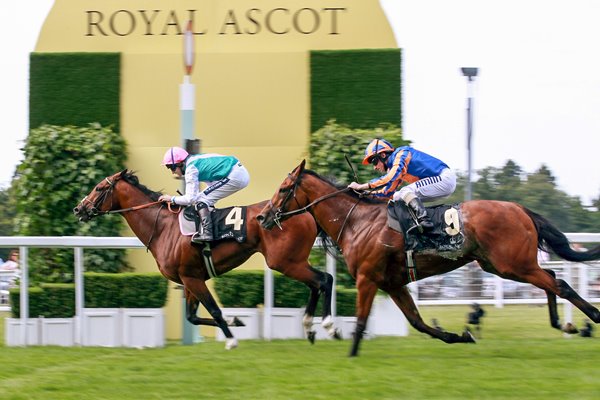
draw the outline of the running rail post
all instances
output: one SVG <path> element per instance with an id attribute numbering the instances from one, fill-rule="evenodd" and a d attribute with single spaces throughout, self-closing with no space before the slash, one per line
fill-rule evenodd
<path id="1" fill-rule="evenodd" d="M 28 303 L 29 305 L 28 288 L 28 247 L 24 246 L 20 246 L 19 251 L 19 255 L 21 267 L 20 288 L 20 303 L 21 335 L 21 340 L 22 346 L 28 346 L 28 328 L 29 310 Z"/>
<path id="2" fill-rule="evenodd" d="M 79 345 L 83 345 L 84 329 L 84 320 L 83 316 L 84 300 L 83 264 L 83 247 L 74 247 L 75 281 L 75 310 L 76 314 L 75 323 L 75 336 L 74 334 L 75 343 Z"/>

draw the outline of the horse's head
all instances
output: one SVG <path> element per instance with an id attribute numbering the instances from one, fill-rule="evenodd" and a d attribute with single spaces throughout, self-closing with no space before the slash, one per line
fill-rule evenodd
<path id="1" fill-rule="evenodd" d="M 114 188 L 118 180 L 122 178 L 127 171 L 126 169 L 120 172 L 105 178 L 95 186 L 89 194 L 83 198 L 79 204 L 73 209 L 75 216 L 79 218 L 79 221 L 85 222 L 116 207 L 119 207 L 118 202 L 115 201 L 114 196 Z"/>
<path id="2" fill-rule="evenodd" d="M 280 227 L 280 222 L 291 216 L 290 212 L 301 207 L 297 200 L 291 205 L 290 200 L 296 197 L 296 189 L 305 166 L 305 160 L 303 160 L 288 176 L 279 187 L 271 199 L 256 218 L 262 227 L 269 230 L 276 225 Z M 292 208 L 286 210 L 286 207 L 298 207 Z"/>

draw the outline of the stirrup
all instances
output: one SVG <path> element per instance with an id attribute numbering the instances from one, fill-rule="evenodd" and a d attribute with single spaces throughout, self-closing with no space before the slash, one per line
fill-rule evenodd
<path id="1" fill-rule="evenodd" d="M 192 242 L 195 243 L 200 243 L 209 242 L 213 240 L 213 237 L 202 236 L 202 235 L 196 232 L 197 233 L 194 233 L 191 239 Z"/>
<path id="2" fill-rule="evenodd" d="M 430 220 L 422 220 L 424 221 L 419 221 L 419 225 L 423 231 L 427 232 L 433 230 L 435 226 L 434 225 Z"/>

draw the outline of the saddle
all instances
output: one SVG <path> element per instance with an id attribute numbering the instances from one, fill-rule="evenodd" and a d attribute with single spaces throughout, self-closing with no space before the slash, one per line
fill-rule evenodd
<path id="1" fill-rule="evenodd" d="M 221 209 L 213 209 L 210 214 L 213 221 L 213 231 L 214 241 L 229 239 L 234 239 L 240 243 L 245 242 L 247 237 L 247 225 L 246 220 L 247 210 L 247 206 L 235 206 Z M 192 236 L 196 231 L 196 227 L 195 222 L 199 217 L 193 206 L 187 206 L 179 215 L 179 222 L 181 234 L 185 236 Z"/>
<path id="2" fill-rule="evenodd" d="M 388 203 L 388 226 L 393 229 L 403 234 L 405 239 L 405 251 L 418 253 L 428 251 L 443 255 L 450 256 L 450 258 L 457 258 L 450 255 L 461 252 L 464 241 L 464 236 L 462 220 L 462 215 L 460 211 L 459 204 L 447 205 L 440 205 L 432 207 L 425 207 L 428 215 L 433 223 L 435 228 L 431 231 L 426 233 L 420 233 L 416 228 L 416 222 L 410 211 L 403 201 Z"/>

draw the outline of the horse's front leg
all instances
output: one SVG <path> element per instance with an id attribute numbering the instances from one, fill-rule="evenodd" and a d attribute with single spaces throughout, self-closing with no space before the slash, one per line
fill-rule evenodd
<path id="1" fill-rule="evenodd" d="M 423 320 L 419 312 L 407 287 L 405 285 L 388 292 L 390 296 L 395 303 L 401 310 L 411 325 L 420 332 L 428 334 L 433 337 L 441 340 L 447 343 L 474 343 L 475 341 L 474 337 L 467 331 L 460 335 L 450 332 L 443 331 L 432 327 L 426 324 Z"/>
<path id="2" fill-rule="evenodd" d="M 186 291 L 187 318 L 191 323 L 199 325 L 205 325 L 218 326 L 227 338 L 225 347 L 227 350 L 238 347 L 238 343 L 231 332 L 226 321 L 223 317 L 221 311 L 205 283 L 203 280 L 196 278 L 186 278 L 182 278 Z M 196 316 L 198 306 L 198 302 L 202 303 L 213 319 L 200 318 Z M 197 301 L 192 301 L 190 297 L 195 297 Z"/>
<path id="3" fill-rule="evenodd" d="M 357 278 L 356 287 L 357 285 L 356 316 L 357 319 L 355 331 L 353 335 L 353 342 L 349 356 L 353 357 L 358 355 L 359 346 L 365 331 L 372 304 L 377 291 L 377 285 L 372 281 L 360 273 Z"/>
<path id="4" fill-rule="evenodd" d="M 200 303 L 198 299 L 188 290 L 184 288 L 184 292 L 186 297 L 186 319 L 191 323 L 195 325 L 200 325 L 220 327 L 215 321 L 215 320 L 211 318 L 203 318 L 198 316 L 197 313 L 198 307 Z M 226 320 L 228 326 L 245 326 L 244 322 L 235 317 L 228 320 Z"/>

